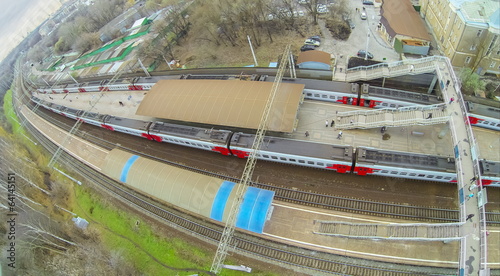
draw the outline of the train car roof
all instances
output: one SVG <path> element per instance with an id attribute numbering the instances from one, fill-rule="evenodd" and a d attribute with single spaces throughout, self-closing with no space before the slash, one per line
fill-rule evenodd
<path id="1" fill-rule="evenodd" d="M 353 152 L 352 146 L 337 145 L 289 139 L 266 136 L 261 147 L 261 151 L 268 151 L 286 154 L 290 154 L 310 157 L 315 158 L 320 158 L 332 160 L 338 160 L 351 161 Z M 256 135 L 239 133 L 235 133 L 231 140 L 231 145 L 240 147 L 251 148 Z"/>
<path id="2" fill-rule="evenodd" d="M 370 163 L 380 165 L 396 165 L 402 167 L 420 169 L 428 169 L 453 172 L 456 170 L 455 165 L 455 159 L 441 156 L 430 155 L 396 151 L 384 150 L 366 147 L 357 147 L 357 163 Z"/>
<path id="3" fill-rule="evenodd" d="M 189 126 L 178 125 L 161 122 L 155 122 L 149 127 L 150 134 L 158 134 L 156 133 L 174 135 L 182 137 L 195 138 L 201 140 L 210 141 L 215 142 L 221 144 L 226 144 L 231 132 L 226 130 L 218 130 L 212 129 L 200 128 Z"/>
<path id="4" fill-rule="evenodd" d="M 480 115 L 493 118 L 500 118 L 500 109 L 495 107 L 488 106 L 476 103 L 468 102 L 468 111 L 471 113 Z"/>
<path id="5" fill-rule="evenodd" d="M 160 118 L 214 125 L 231 126 L 240 128 L 257 129 L 261 120 L 267 100 L 274 83 L 266 82 L 231 80 L 161 80 L 153 86 L 144 98 L 137 110 L 136 115 L 142 115 Z M 276 96 L 269 119 L 268 130 L 279 132 L 293 132 L 298 108 L 301 99 L 304 85 L 298 84 L 282 83 Z"/>

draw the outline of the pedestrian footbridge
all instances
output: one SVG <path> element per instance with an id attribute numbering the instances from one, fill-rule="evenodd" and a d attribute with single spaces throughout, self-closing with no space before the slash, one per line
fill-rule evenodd
<path id="1" fill-rule="evenodd" d="M 399 108 L 386 108 L 374 110 L 360 110 L 345 112 L 340 112 L 336 114 L 336 118 L 335 129 L 363 129 L 383 127 L 399 127 L 415 125 L 429 125 L 445 123 L 449 120 L 449 116 L 446 104 L 435 104 L 437 105 L 421 106 L 411 106 Z"/>
<path id="2" fill-rule="evenodd" d="M 337 237 L 364 239 L 376 239 L 399 240 L 430 241 L 448 241 L 461 239 L 463 235 L 462 228 L 463 223 L 452 223 L 430 224 L 423 223 L 411 224 L 402 224 L 398 223 L 392 224 L 359 224 L 347 222 L 315 221 L 315 226 L 316 230 L 312 232 L 321 235 L 325 235 Z"/>

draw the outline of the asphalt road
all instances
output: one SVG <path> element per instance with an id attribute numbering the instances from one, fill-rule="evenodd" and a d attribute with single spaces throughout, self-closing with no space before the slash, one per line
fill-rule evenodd
<path id="1" fill-rule="evenodd" d="M 320 20 L 319 24 L 324 38 L 321 46 L 316 49 L 324 51 L 334 55 L 337 59 L 337 70 L 344 69 L 347 67 L 347 61 L 350 56 L 356 56 L 358 50 L 367 48 L 367 39 L 368 41 L 368 51 L 374 55 L 374 60 L 389 62 L 400 60 L 399 56 L 380 35 L 377 30 L 377 26 L 380 21 L 380 8 L 376 8 L 371 5 L 362 5 L 362 1 L 350 1 L 349 3 L 352 10 L 351 17 L 354 24 L 356 25 L 347 41 L 334 39 L 328 29 L 326 29 L 324 20 Z M 364 6 L 367 14 L 367 20 L 361 20 L 359 12 L 356 12 L 356 8 L 362 9 Z M 369 32 L 371 37 L 366 36 Z"/>

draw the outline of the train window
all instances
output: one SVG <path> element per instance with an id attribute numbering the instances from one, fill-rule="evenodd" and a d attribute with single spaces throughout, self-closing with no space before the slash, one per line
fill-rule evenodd
<path id="1" fill-rule="evenodd" d="M 400 175 L 407 175 L 407 172 L 401 172 Z"/>
<path id="2" fill-rule="evenodd" d="M 294 162 L 296 162 L 296 159 L 289 159 L 289 161 Z"/>
<path id="3" fill-rule="evenodd" d="M 382 170 L 381 173 L 388 173 L 388 171 L 386 170 Z"/>
<path id="4" fill-rule="evenodd" d="M 494 126 L 496 124 L 494 122 L 490 122 L 490 125 Z"/>
<path id="5" fill-rule="evenodd" d="M 327 98 L 327 95 L 323 95 L 325 94 L 321 95 L 322 98 Z"/>
<path id="6" fill-rule="evenodd" d="M 332 95 L 330 95 L 329 98 L 332 99 L 336 99 L 336 96 Z"/>
<path id="7" fill-rule="evenodd" d="M 308 164 L 312 165 L 316 164 L 312 161 L 307 161 Z"/>
<path id="8" fill-rule="evenodd" d="M 425 177 L 425 174 L 419 174 L 418 177 Z"/>
<path id="9" fill-rule="evenodd" d="M 426 178 L 434 178 L 434 176 L 432 175 L 427 175 Z"/>
<path id="10" fill-rule="evenodd" d="M 317 165 L 322 166 L 324 166 L 324 163 L 320 162 L 318 162 Z"/>
<path id="11" fill-rule="evenodd" d="M 391 171 L 391 174 L 398 174 L 398 172 L 396 171 Z"/>
<path id="12" fill-rule="evenodd" d="M 443 179 L 448 180 L 452 179 L 450 178 L 452 177 L 446 177 Z"/>
<path id="13" fill-rule="evenodd" d="M 409 176 L 416 176 L 416 174 L 414 173 L 410 173 Z"/>
<path id="14" fill-rule="evenodd" d="M 390 107 L 396 107 L 396 105 L 394 104 L 390 104 Z"/>
<path id="15" fill-rule="evenodd" d="M 285 161 L 287 161 L 287 159 L 283 157 L 280 157 L 280 160 Z"/>
<path id="16" fill-rule="evenodd" d="M 387 106 L 389 104 L 385 103 L 380 104 L 383 106 Z"/>
<path id="17" fill-rule="evenodd" d="M 319 94 L 314 94 L 314 97 L 320 97 Z"/>
<path id="18" fill-rule="evenodd" d="M 271 156 L 271 158 L 277 160 L 278 158 L 279 157 L 273 156 Z"/>
<path id="19" fill-rule="evenodd" d="M 263 155 L 264 158 L 269 158 L 269 155 Z"/>
<path id="20" fill-rule="evenodd" d="M 190 145 L 191 143 L 186 141 L 185 143 Z"/>
<path id="21" fill-rule="evenodd" d="M 303 160 L 298 160 L 299 163 L 305 163 L 305 161 Z"/>
<path id="22" fill-rule="evenodd" d="M 307 97 L 308 95 L 309 97 L 312 96 L 312 93 L 307 93 Z"/>
<path id="23" fill-rule="evenodd" d="M 442 176 L 436 176 L 436 179 L 442 179 L 444 177 Z"/>

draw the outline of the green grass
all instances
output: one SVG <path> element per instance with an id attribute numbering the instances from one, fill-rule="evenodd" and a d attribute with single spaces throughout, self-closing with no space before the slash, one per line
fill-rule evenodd
<path id="1" fill-rule="evenodd" d="M 8 123 L 12 126 L 12 130 L 14 134 L 25 134 L 25 132 L 20 123 L 20 119 L 19 119 L 14 111 L 12 101 L 12 90 L 8 90 L 5 95 L 4 98 L 4 104 L 3 106 L 5 114 L 3 115 L 5 116 Z"/>
<path id="2" fill-rule="evenodd" d="M 155 234 L 153 229 L 144 221 L 139 218 L 119 210 L 108 204 L 104 203 L 98 198 L 81 187 L 76 187 L 75 191 L 75 195 L 77 203 L 73 211 L 90 222 L 91 227 L 96 227 L 100 230 L 103 243 L 111 250 L 122 252 L 123 256 L 127 261 L 132 263 L 138 270 L 147 275 L 191 275 L 199 272 L 193 271 L 180 271 L 167 269 L 156 262 L 149 256 L 144 251 L 150 254 L 167 266 L 183 269 L 184 268 L 191 268 L 209 271 L 214 252 L 209 252 L 196 247 L 187 242 L 175 237 L 163 238 Z M 219 275 L 247 275 L 246 273 L 235 271 L 229 271 L 225 270 Z M 138 244 L 143 250 L 139 249 L 134 243 Z M 139 221 L 139 226 L 136 226 L 136 221 Z M 255 275 L 269 275 L 256 273 Z"/>
<path id="3" fill-rule="evenodd" d="M 166 268 L 154 260 L 151 256 L 167 266 L 180 269 L 188 268 L 209 271 L 215 252 L 199 248 L 177 237 L 161 237 L 155 233 L 154 229 L 143 220 L 106 203 L 103 199 L 89 192 L 86 188 L 75 185 L 75 196 L 68 201 L 73 203 L 72 211 L 89 221 L 91 226 L 97 228 L 101 234 L 100 236 L 103 243 L 109 250 L 121 252 L 125 259 L 145 275 L 180 275 L 205 274 L 195 271 L 181 271 Z M 20 124 L 20 120 L 14 112 L 12 102 L 13 93 L 9 89 L 4 98 L 4 106 L 5 116 L 12 129 L 14 136 L 26 135 L 25 131 Z M 18 140 L 31 152 L 36 163 L 43 167 L 48 163 L 49 157 L 24 137 Z M 248 275 L 247 273 L 227 270 L 223 270 L 219 275 L 227 276 Z M 11 136 L 4 129 L 0 127 L 0 136 Z M 275 275 L 259 272 L 254 270 L 253 275 Z M 64 181 L 65 177 L 57 176 L 53 177 Z M 136 221 L 139 221 L 139 226 L 136 226 Z M 227 263 L 232 263 L 228 259 Z"/>

